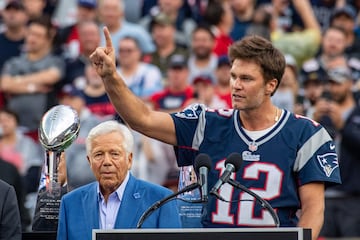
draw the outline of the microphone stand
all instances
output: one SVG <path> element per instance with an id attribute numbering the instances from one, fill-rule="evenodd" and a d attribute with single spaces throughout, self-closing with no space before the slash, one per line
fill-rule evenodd
<path id="1" fill-rule="evenodd" d="M 249 189 L 242 185 L 238 182 L 237 181 L 230 178 L 227 182 L 234 187 L 243 191 L 254 197 L 256 200 L 260 202 L 261 206 L 267 210 L 269 210 L 268 211 L 273 219 L 275 226 L 278 227 L 280 226 L 280 221 L 275 211 L 267 201 L 255 193 L 249 190 Z M 217 192 L 211 191 L 210 194 L 212 194 L 222 201 L 226 201 L 225 199 L 220 196 Z"/>
<path id="2" fill-rule="evenodd" d="M 146 218 L 150 216 L 154 211 L 166 203 L 172 200 L 178 196 L 179 195 L 186 192 L 191 191 L 197 188 L 201 187 L 201 185 L 200 184 L 196 182 L 185 187 L 179 191 L 172 194 L 156 202 L 145 211 L 140 218 L 137 224 L 136 228 L 141 228 L 142 225 Z M 200 203 L 203 201 L 201 200 L 190 201 L 192 202 L 195 203 Z"/>

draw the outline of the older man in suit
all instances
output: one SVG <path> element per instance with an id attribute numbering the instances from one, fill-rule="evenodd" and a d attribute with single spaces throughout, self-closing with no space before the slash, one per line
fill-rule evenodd
<path id="1" fill-rule="evenodd" d="M 13 187 L 4 181 L 0 180 L 0 240 L 20 240 L 22 236 L 21 223 L 20 219 L 20 215 L 15 191 Z"/>
<path id="2" fill-rule="evenodd" d="M 70 240 L 74 239 L 90 240 L 92 235 L 92 229 L 135 228 L 143 213 L 155 202 L 173 193 L 164 187 L 137 179 L 129 172 L 132 162 L 133 137 L 129 129 L 125 125 L 113 120 L 103 122 L 96 126 L 90 131 L 86 141 L 87 157 L 97 181 L 76 189 L 65 195 L 62 199 L 61 203 L 57 239 L 61 240 L 65 239 Z M 147 218 L 143 223 L 142 228 L 177 228 L 181 227 L 180 220 L 175 201 L 171 201 L 160 208 Z"/>

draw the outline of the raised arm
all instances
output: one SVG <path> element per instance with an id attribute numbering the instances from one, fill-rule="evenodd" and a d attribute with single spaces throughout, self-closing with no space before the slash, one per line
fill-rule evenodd
<path id="1" fill-rule="evenodd" d="M 121 118 L 129 124 L 129 126 L 135 130 L 148 136 L 173 145 L 176 145 L 175 127 L 171 116 L 167 113 L 155 111 L 151 110 L 142 100 L 133 94 L 127 86 L 122 78 L 116 70 L 115 54 L 110 35 L 107 27 L 104 27 L 104 32 L 106 43 L 106 47 L 99 47 L 91 54 L 90 59 L 97 72 L 102 78 L 108 95 L 111 101 Z"/>

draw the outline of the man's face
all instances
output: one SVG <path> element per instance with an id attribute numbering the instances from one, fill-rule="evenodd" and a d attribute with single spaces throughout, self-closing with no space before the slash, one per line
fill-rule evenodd
<path id="1" fill-rule="evenodd" d="M 82 49 L 83 47 L 83 52 L 87 53 L 91 53 L 100 45 L 101 37 L 99 32 L 99 28 L 95 24 L 91 23 L 85 23 L 79 30 L 79 39 L 81 43 Z"/>
<path id="2" fill-rule="evenodd" d="M 309 100 L 312 104 L 315 104 L 317 100 L 321 97 L 324 90 L 324 85 L 322 84 L 318 81 L 317 80 L 313 81 L 311 81 L 311 80 L 307 82 L 304 87 L 305 93 L 305 98 Z"/>
<path id="3" fill-rule="evenodd" d="M 323 38 L 322 45 L 323 50 L 326 55 L 331 56 L 337 56 L 343 53 L 346 46 L 346 39 L 344 33 L 336 29 L 329 29 L 325 34 Z"/>
<path id="4" fill-rule="evenodd" d="M 192 47 L 193 51 L 197 58 L 201 59 L 205 59 L 211 56 L 212 50 L 214 46 L 214 40 L 208 32 L 204 30 L 200 30 L 196 32 L 195 32 L 192 39 Z"/>
<path id="5" fill-rule="evenodd" d="M 12 115 L 6 112 L 1 112 L 0 115 L 0 126 L 2 131 L 2 135 L 5 136 L 7 136 L 13 134 L 16 130 L 17 129 L 17 125 L 16 118 Z"/>
<path id="6" fill-rule="evenodd" d="M 4 9 L 2 13 L 3 20 L 7 28 L 14 29 L 12 28 L 17 28 L 23 26 L 25 26 L 28 20 L 28 17 L 25 11 L 21 9 L 11 8 L 7 9 Z"/>
<path id="7" fill-rule="evenodd" d="M 50 47 L 51 43 L 51 39 L 46 28 L 44 26 L 34 23 L 29 25 L 27 33 L 25 39 L 26 47 L 26 51 L 30 53 L 36 53 L 40 52 L 45 48 Z"/>
<path id="8" fill-rule="evenodd" d="M 232 97 L 232 104 L 234 109 L 247 110 L 255 109 L 261 106 L 266 99 L 266 95 L 274 92 L 276 86 L 276 82 L 272 81 L 265 83 L 260 66 L 253 62 L 240 59 L 236 59 L 233 63 L 230 72 L 230 85 Z"/>
<path id="9" fill-rule="evenodd" d="M 169 44 L 174 43 L 175 35 L 176 30 L 175 30 L 174 26 L 168 25 L 154 24 L 153 28 L 152 29 L 152 36 L 157 47 L 160 48 L 164 46 L 168 46 Z"/>
<path id="10" fill-rule="evenodd" d="M 105 195 L 113 192 L 120 186 L 132 164 L 132 154 L 127 154 L 123 144 L 124 139 L 121 133 L 117 132 L 111 132 L 106 134 L 101 135 L 94 138 L 91 144 L 91 149 L 89 155 L 87 156 L 92 170 L 95 176 L 99 183 L 101 192 Z"/>
<path id="11" fill-rule="evenodd" d="M 347 95 L 351 92 L 352 82 L 349 80 L 339 83 L 334 81 L 330 81 L 329 84 L 329 90 L 331 94 L 332 99 L 336 102 L 340 104 L 344 102 L 346 99 Z"/>
<path id="12" fill-rule="evenodd" d="M 111 27 L 118 26 L 123 17 L 123 10 L 119 0 L 101 0 L 99 4 L 99 16 L 101 20 L 104 24 L 105 25 L 111 28 Z"/>

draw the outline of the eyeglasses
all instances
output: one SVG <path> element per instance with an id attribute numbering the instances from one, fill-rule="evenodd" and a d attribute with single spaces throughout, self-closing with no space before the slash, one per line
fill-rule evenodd
<path id="1" fill-rule="evenodd" d="M 137 50 L 138 49 L 132 48 L 119 48 L 119 53 L 131 53 Z"/>

